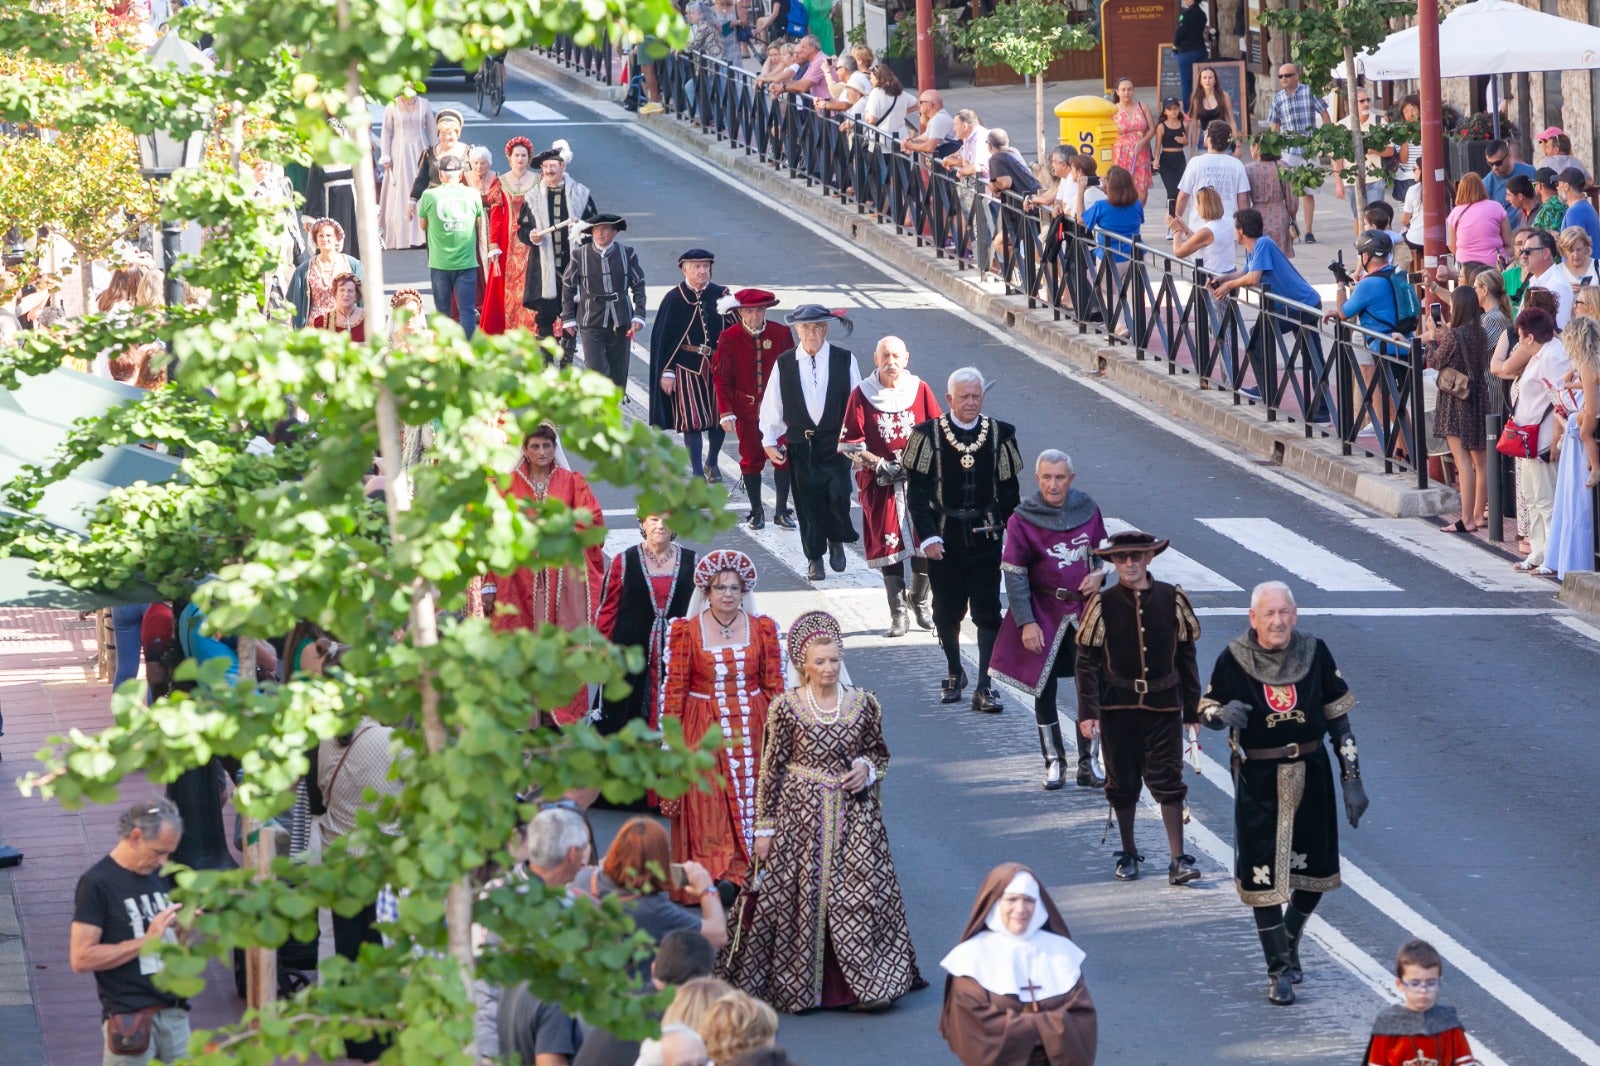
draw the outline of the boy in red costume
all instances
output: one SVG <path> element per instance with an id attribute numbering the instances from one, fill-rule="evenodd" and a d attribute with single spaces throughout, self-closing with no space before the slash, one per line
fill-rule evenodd
<path id="1" fill-rule="evenodd" d="M 1403 1004 L 1387 1008 L 1377 1017 L 1364 1061 L 1369 1066 L 1476 1066 L 1477 1062 L 1454 1008 L 1437 1004 L 1438 991 L 1442 977 L 1442 958 L 1431 945 L 1419 939 L 1411 939 L 1398 950 L 1396 964 L 1396 987 L 1404 998 Z"/>

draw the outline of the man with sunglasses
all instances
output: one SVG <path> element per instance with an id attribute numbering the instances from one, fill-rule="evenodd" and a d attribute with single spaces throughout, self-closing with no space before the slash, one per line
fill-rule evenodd
<path id="1" fill-rule="evenodd" d="M 1280 89 L 1275 95 L 1268 118 L 1272 131 L 1294 135 L 1309 134 L 1319 125 L 1330 120 L 1326 103 L 1301 82 L 1298 67 L 1292 63 L 1285 63 L 1278 70 Z M 1302 227 L 1304 243 L 1315 243 L 1314 226 L 1314 197 L 1308 193 L 1300 197 L 1299 205 L 1305 220 Z M 1291 145 L 1283 150 L 1280 162 L 1283 167 L 1296 167 L 1306 163 L 1304 155 Z M 1291 203 L 1291 221 L 1294 222 L 1295 208 Z"/>
<path id="2" fill-rule="evenodd" d="M 1076 672 L 1080 733 L 1101 740 L 1106 772 L 1106 795 L 1118 823 L 1121 848 L 1115 855 L 1115 878 L 1120 881 L 1137 880 L 1141 860 L 1134 838 L 1135 812 L 1142 782 L 1159 805 L 1170 851 L 1169 885 L 1183 885 L 1200 878 L 1195 858 L 1183 851 L 1183 808 L 1187 793 L 1182 764 L 1185 724 L 1197 724 L 1200 689 L 1196 652 L 1201 627 L 1182 588 L 1151 578 L 1148 565 L 1170 542 L 1139 530 L 1124 530 L 1101 541 L 1092 554 L 1114 564 L 1118 583 L 1089 596 L 1078 631 Z"/>
<path id="3" fill-rule="evenodd" d="M 1511 177 L 1520 174 L 1532 180 L 1537 172 L 1531 165 L 1514 158 L 1506 141 L 1502 140 L 1491 140 L 1486 145 L 1485 158 L 1487 169 L 1484 176 L 1485 187 L 1490 196 L 1503 207 L 1509 207 L 1506 186 Z"/>
<path id="4" fill-rule="evenodd" d="M 1519 253 L 1529 287 L 1548 289 L 1557 299 L 1556 329 L 1563 329 L 1570 320 L 1573 308 L 1575 279 L 1565 267 L 1557 252 L 1555 234 L 1542 230 L 1529 233 Z"/>

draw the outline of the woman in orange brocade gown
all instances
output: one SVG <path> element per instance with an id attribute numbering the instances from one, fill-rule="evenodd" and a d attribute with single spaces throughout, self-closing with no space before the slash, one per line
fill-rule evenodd
<path id="1" fill-rule="evenodd" d="M 486 574 L 484 584 L 496 586 L 493 630 L 534 629 L 549 623 L 571 631 L 589 626 L 597 609 L 604 572 L 603 552 L 599 545 L 586 549 L 582 566 L 534 568 L 523 566 L 507 575 Z M 593 516 L 584 528 L 603 524 L 603 512 L 584 476 L 572 470 L 560 446 L 554 427 L 545 422 L 523 439 L 522 452 L 505 495 L 536 506 L 548 499 L 558 499 L 573 509 L 587 509 Z M 590 698 L 586 684 L 564 706 L 544 709 L 557 725 L 570 725 L 586 717 Z"/>
<path id="2" fill-rule="evenodd" d="M 511 169 L 492 180 L 483 198 L 487 212 L 492 261 L 481 299 L 479 329 L 492 334 L 501 334 L 515 329 L 534 330 L 534 312 L 524 307 L 521 299 L 525 286 L 530 246 L 516 238 L 517 222 L 525 196 L 539 183 L 540 174 L 529 169 L 534 147 L 526 137 L 517 136 L 506 143 L 505 150 Z"/>
<path id="3" fill-rule="evenodd" d="M 700 862 L 715 880 L 743 886 L 752 864 L 756 794 L 768 703 L 783 690 L 783 661 L 777 626 L 771 618 L 756 613 L 753 596 L 757 575 L 753 563 L 745 553 L 724 549 L 711 552 L 695 566 L 696 593 L 685 618 L 672 621 L 664 667 L 661 718 L 678 718 L 687 744 L 696 745 L 712 725 L 720 726 L 724 737 L 710 791 L 691 790 L 679 800 L 663 802 L 661 812 L 672 819 L 672 860 Z"/>

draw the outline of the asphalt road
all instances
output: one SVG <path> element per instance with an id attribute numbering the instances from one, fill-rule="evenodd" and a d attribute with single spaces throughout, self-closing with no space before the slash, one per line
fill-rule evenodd
<path id="1" fill-rule="evenodd" d="M 1297 1006 L 1271 1007 L 1252 921 L 1230 883 L 1231 801 L 1217 733 L 1204 736 L 1203 774 L 1191 772 L 1191 844 L 1206 876 L 1191 889 L 1164 883 L 1165 846 L 1153 807 L 1141 814 L 1146 879 L 1115 884 L 1102 796 L 1082 789 L 1045 793 L 1031 710 L 1015 693 L 999 718 L 937 703 L 941 661 L 929 633 L 890 642 L 881 586 L 860 560 L 815 590 L 806 585 L 795 533 L 734 530 L 718 542 L 752 552 L 760 568 L 760 607 L 783 622 L 820 603 L 842 618 L 853 680 L 882 697 L 893 763 L 884 791 L 889 831 L 923 973 L 933 985 L 880 1016 L 826 1013 L 783 1018 L 780 1042 L 807 1063 L 954 1062 L 937 1032 L 943 954 L 953 945 L 984 873 L 1002 860 L 1028 862 L 1046 881 L 1088 957 L 1085 970 L 1100 1013 L 1101 1062 L 1351 1064 L 1363 1049 L 1371 1019 L 1392 995 L 1392 953 L 1411 934 L 1431 938 L 1447 957 L 1442 1001 L 1457 1005 L 1486 1063 L 1600 1062 L 1600 921 L 1594 908 L 1600 865 L 1590 796 L 1598 745 L 1591 725 L 1600 628 L 1558 608 L 1553 583 L 1512 574 L 1510 561 L 1420 520 L 1382 520 L 1126 399 L 1096 380 L 1051 362 L 781 207 L 746 194 L 694 159 L 641 132 L 638 120 L 515 78 L 499 121 L 469 121 L 464 139 L 496 151 L 514 134 L 528 135 L 539 149 L 564 136 L 576 155 L 570 173 L 591 188 L 599 208 L 624 214 L 650 283 L 651 307 L 676 277 L 675 258 L 692 245 L 714 250 L 718 282 L 777 290 L 788 307 L 803 300 L 851 309 L 857 332 L 845 341 L 867 370 L 876 339 L 893 332 L 909 344 L 913 370 L 942 391 L 948 372 L 971 363 L 997 381 L 986 410 L 1015 424 L 1025 454 L 1062 447 L 1106 515 L 1173 539 L 1154 570 L 1188 587 L 1203 619 L 1202 673 L 1243 625 L 1249 587 L 1268 578 L 1288 581 L 1301 604 L 1301 627 L 1326 639 L 1360 703 L 1352 715 L 1372 807 L 1359 831 L 1341 825 L 1346 887 L 1327 896 L 1312 925 Z M 615 546 L 635 538 L 629 493 L 600 488 Z M 390 256 L 391 285 L 427 283 L 420 251 Z M 434 86 L 433 100 L 469 101 L 452 87 Z M 608 835 L 615 816 L 597 816 Z"/>

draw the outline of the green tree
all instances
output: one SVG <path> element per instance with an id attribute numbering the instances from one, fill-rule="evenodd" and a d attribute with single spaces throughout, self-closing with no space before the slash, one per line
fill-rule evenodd
<path id="1" fill-rule="evenodd" d="M 279 220 L 252 200 L 250 184 L 224 164 L 177 176 L 163 195 L 166 210 L 205 226 L 210 237 L 185 276 L 213 293 L 209 308 L 114 320 L 92 315 L 70 333 L 34 335 L 0 359 L 0 386 L 112 345 L 159 335 L 180 362 L 172 386 L 73 432 L 59 457 L 7 485 L 0 551 L 33 559 L 39 572 L 81 588 L 114 589 L 141 578 L 170 595 L 193 594 L 214 632 L 246 638 L 283 632 L 298 619 L 318 622 L 349 645 L 342 672 L 266 688 L 227 684 L 216 665 L 197 672 L 195 689 L 143 707 L 132 683 L 114 697 L 115 725 L 98 735 L 63 738 L 34 787 L 71 804 L 108 801 L 131 771 L 162 783 L 221 754 L 239 758 L 246 774 L 234 804 L 257 820 L 286 810 L 310 747 L 370 716 L 397 729 L 401 791 L 310 867 L 276 862 L 272 879 L 250 870 L 181 873 L 182 898 L 201 907 L 193 946 L 165 948 L 164 983 L 183 995 L 198 991 L 207 958 L 313 933 L 318 906 L 350 913 L 384 883 L 403 893 L 390 947 L 366 946 L 358 962 L 327 961 L 323 981 L 289 1001 L 261 1003 L 238 1029 L 196 1036 L 197 1062 L 265 1063 L 292 1056 L 338 1057 L 343 1039 L 378 1031 L 394 1038 L 386 1062 L 475 1062 L 471 980 L 528 980 L 536 993 L 619 1033 L 640 1034 L 651 1002 L 630 995 L 625 965 L 643 946 L 616 905 L 568 907 L 539 887 L 482 893 L 475 872 L 502 849 L 520 815 L 516 791 L 598 788 L 611 799 L 682 794 L 712 765 L 709 755 L 636 727 L 613 739 L 583 729 L 528 731 L 532 708 L 562 704 L 581 683 L 617 686 L 641 652 L 610 647 L 593 632 L 493 633 L 484 621 L 447 618 L 482 571 L 574 563 L 604 532 L 553 500 L 528 513 L 500 496 L 515 449 L 494 438 L 497 415 L 511 411 L 512 437 L 548 418 L 598 481 L 638 487 L 642 506 L 671 513 L 678 532 L 703 539 L 726 523 L 721 489 L 681 479 L 683 454 L 652 429 L 624 419 L 615 388 L 591 374 L 527 371 L 530 341 L 516 336 L 466 338 L 444 319 L 423 339 L 388 347 L 371 178 L 357 186 L 371 307 L 368 344 L 264 320 L 256 300 Z M 467 61 L 553 35 L 681 38 L 681 27 L 665 0 L 510 5 L 484 0 L 437 5 L 421 0 L 228 0 L 178 16 L 185 33 L 211 32 L 218 70 L 183 74 L 151 68 L 136 49 L 109 50 L 104 83 L 77 91 L 0 76 L 0 117 L 72 131 L 114 123 L 131 130 L 244 128 L 252 153 L 365 162 L 369 149 L 367 97 L 382 100 L 423 79 L 436 49 Z M 180 479 L 114 491 L 94 510 L 82 541 L 29 515 L 45 489 L 110 444 L 159 440 L 184 456 Z M 0 50 L 43 40 L 51 60 L 70 61 L 89 47 L 89 27 L 42 5 L 0 15 Z M 398 471 L 400 425 L 438 424 L 431 462 L 393 480 L 382 507 L 363 496 L 362 479 L 373 454 Z M 291 403 L 309 419 L 305 436 L 264 456 L 243 447 L 254 430 L 285 418 Z M 468 939 L 474 919 L 500 936 L 503 945 L 475 959 Z"/>
<path id="2" fill-rule="evenodd" d="M 1034 79 L 1036 152 L 1039 162 L 1043 163 L 1047 150 L 1045 132 L 1044 73 L 1055 59 L 1069 51 L 1090 49 L 1096 40 L 1085 26 L 1067 24 L 1068 7 L 1059 0 L 1000 0 L 991 14 L 974 20 L 955 36 L 955 45 L 971 53 L 979 64 L 1002 64 Z"/>
<path id="3" fill-rule="evenodd" d="M 1358 90 L 1354 58 L 1357 53 L 1376 47 L 1391 34 L 1391 20 L 1414 17 L 1417 6 L 1409 0 L 1339 0 L 1338 4 L 1264 10 L 1259 17 L 1264 26 L 1293 40 L 1294 58 L 1301 70 L 1303 83 L 1316 95 L 1326 95 L 1334 84 L 1333 70 L 1343 69 L 1348 112 L 1357 115 L 1356 95 Z M 1322 156 L 1342 160 L 1354 170 L 1357 202 L 1365 202 L 1367 182 L 1386 180 L 1382 172 L 1365 165 L 1367 139 L 1386 145 L 1415 141 L 1418 131 L 1416 123 L 1375 123 L 1364 133 L 1353 120 L 1349 128 L 1330 123 L 1304 135 L 1264 134 L 1261 140 L 1277 149 L 1293 147 L 1310 161 Z M 1284 177 L 1298 194 L 1323 184 L 1324 172 L 1311 161 L 1301 166 L 1284 169 Z"/>

